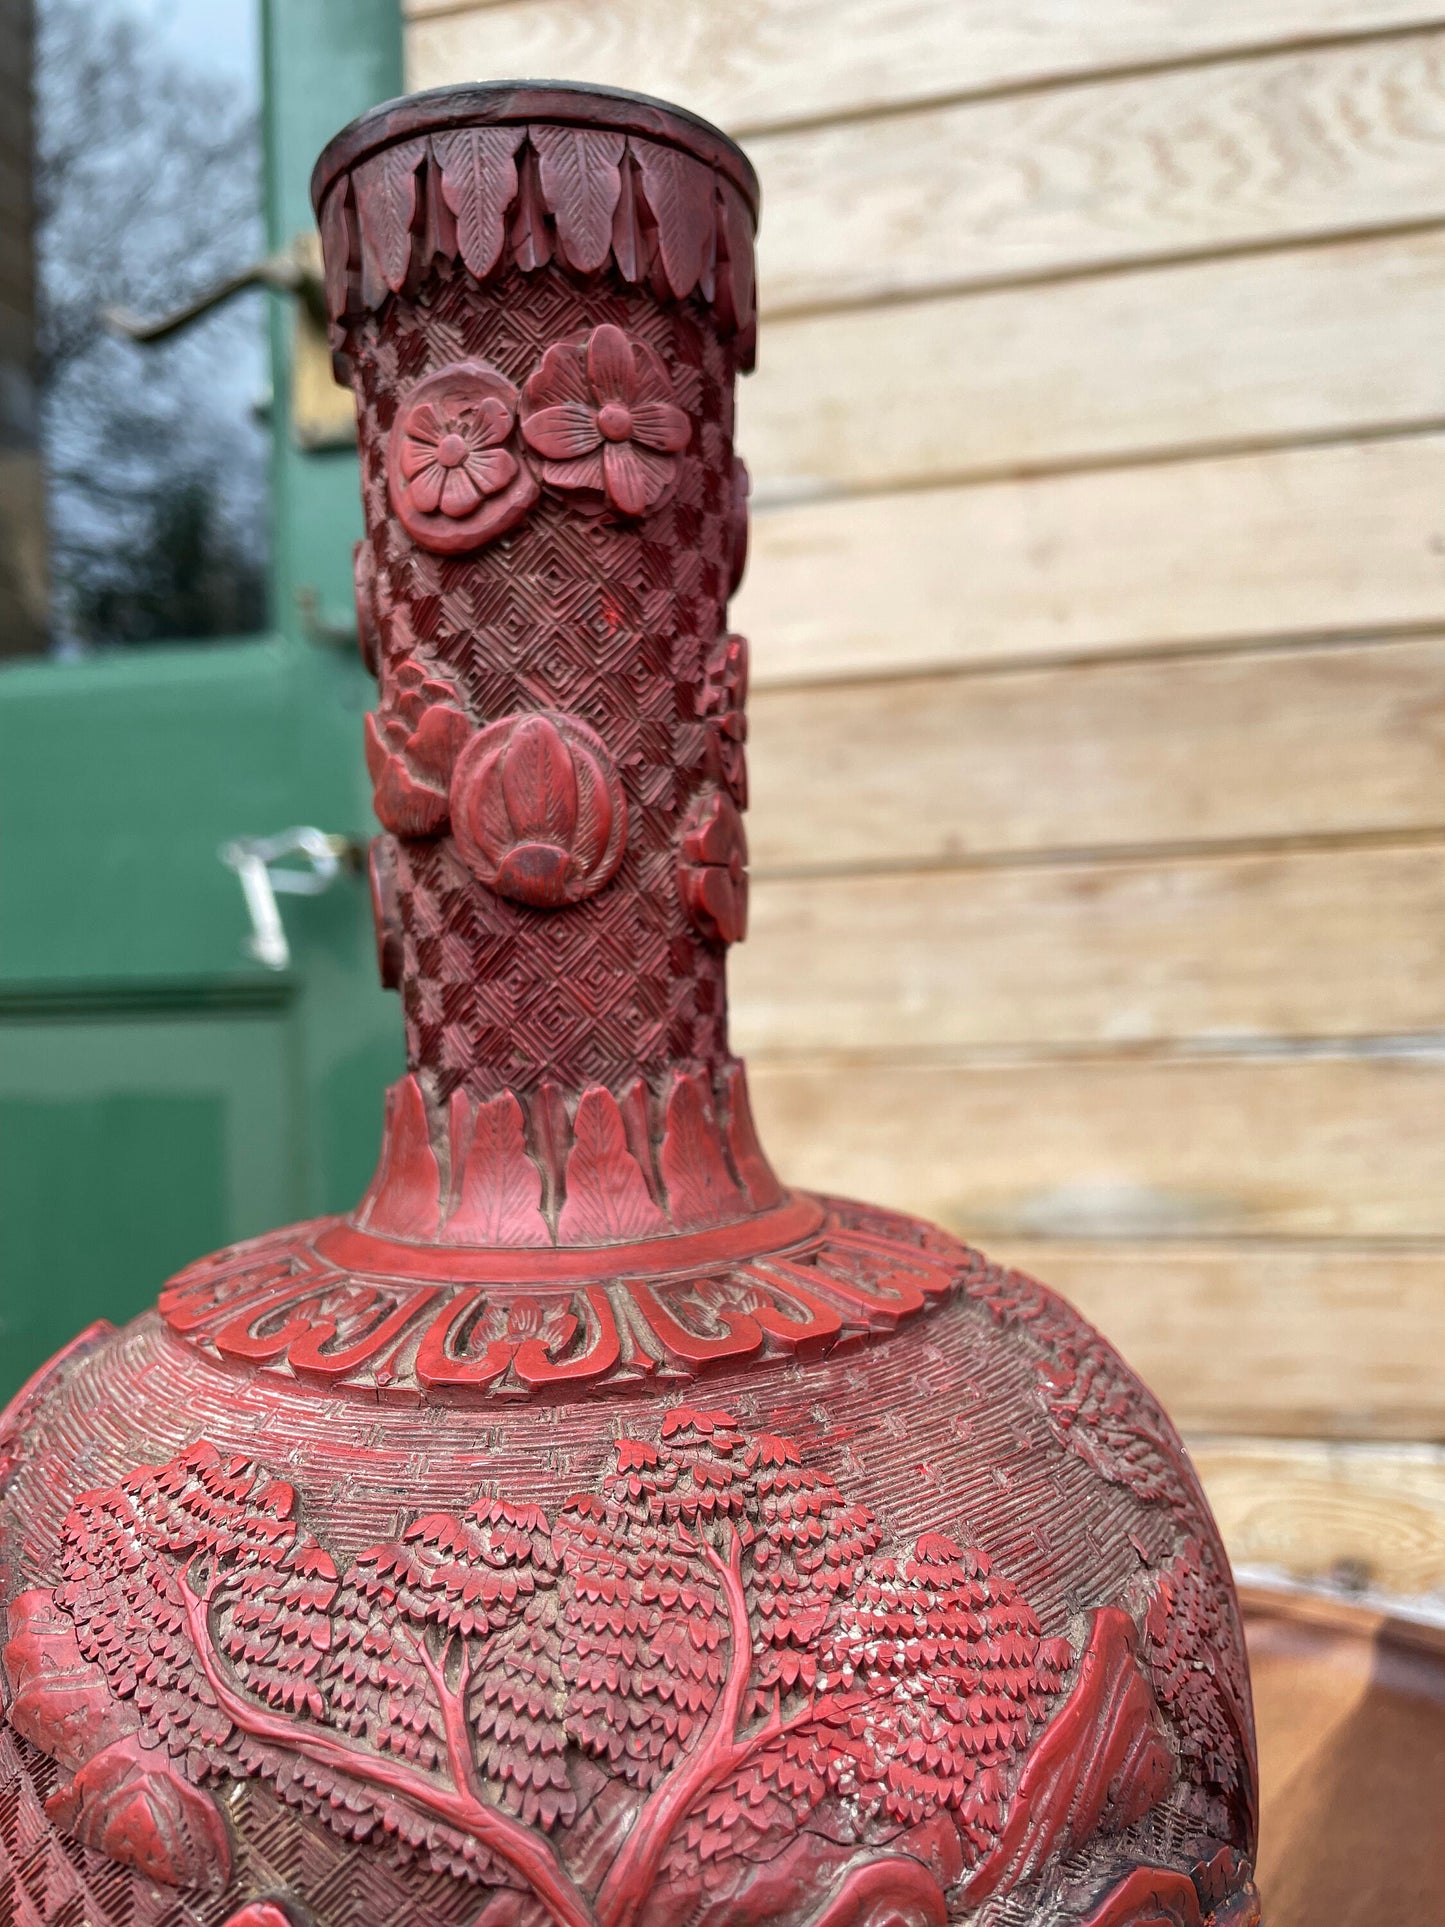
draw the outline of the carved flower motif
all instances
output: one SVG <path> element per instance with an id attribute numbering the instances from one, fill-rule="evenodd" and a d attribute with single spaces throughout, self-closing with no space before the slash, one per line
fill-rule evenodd
<path id="1" fill-rule="evenodd" d="M 513 427 L 511 412 L 489 395 L 473 405 L 446 406 L 425 402 L 408 412 L 400 459 L 401 472 L 410 484 L 411 500 L 422 513 L 439 512 L 456 520 L 470 514 L 486 495 L 496 494 L 517 474 L 516 460 L 503 446 Z"/>
<path id="2" fill-rule="evenodd" d="M 464 361 L 442 368 L 416 384 L 399 411 L 388 442 L 388 483 L 392 506 L 411 539 L 435 553 L 456 554 L 475 549 L 515 525 L 536 499 L 540 488 L 529 467 L 506 446 L 516 427 L 517 390 L 496 370 L 481 361 Z"/>
<path id="3" fill-rule="evenodd" d="M 595 328 L 584 343 L 553 344 L 524 387 L 521 430 L 528 445 L 543 457 L 542 478 L 558 488 L 598 493 L 621 514 L 640 515 L 657 504 L 676 479 L 677 453 L 687 446 L 692 431 L 688 416 L 675 404 L 671 378 L 657 352 L 610 323 Z"/>
<path id="4" fill-rule="evenodd" d="M 702 715 L 711 722 L 710 756 L 739 809 L 747 808 L 747 774 L 745 744 L 747 737 L 746 703 L 749 671 L 749 653 L 747 639 L 731 632 L 720 638 L 709 659 L 700 707 Z"/>
<path id="5" fill-rule="evenodd" d="M 625 799 L 612 762 L 600 738 L 587 725 L 563 714 L 543 712 L 501 718 L 474 736 L 457 764 L 451 789 L 451 811 L 458 851 L 476 876 L 500 894 L 537 909 L 555 909 L 599 891 L 618 869 L 625 843 L 627 819 Z"/>
<path id="6" fill-rule="evenodd" d="M 748 891 L 746 839 L 741 816 L 729 797 L 722 790 L 710 789 L 697 799 L 686 820 L 679 851 L 679 885 L 684 906 L 694 925 L 709 939 L 726 943 L 740 942 L 746 934 Z"/>
<path id="7" fill-rule="evenodd" d="M 456 761 L 473 730 L 452 683 L 430 676 L 415 659 L 408 656 L 387 679 L 387 707 L 367 715 L 365 722 L 365 754 L 374 787 L 374 808 L 382 826 L 400 836 L 427 837 L 441 834 L 449 820 L 448 791 Z"/>

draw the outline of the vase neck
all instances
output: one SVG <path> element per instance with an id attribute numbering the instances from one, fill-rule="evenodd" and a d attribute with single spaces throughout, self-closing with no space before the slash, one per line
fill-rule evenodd
<path id="1" fill-rule="evenodd" d="M 341 359 L 356 391 L 367 534 L 358 550 L 358 605 L 380 686 L 366 746 L 384 838 L 373 856 L 383 973 L 402 993 L 409 1070 L 389 1109 L 387 1156 L 359 1219 L 391 1235 L 509 1245 L 661 1235 L 771 1208 L 780 1195 L 752 1134 L 741 1067 L 728 1054 L 724 956 L 745 929 L 745 645 L 725 627 L 746 537 L 746 478 L 732 451 L 734 381 L 747 347 L 736 291 L 751 280 L 751 215 L 717 167 L 629 134 L 529 125 L 397 140 L 331 184 L 321 207 Z M 477 171 L 495 213 L 509 213 L 479 255 Z"/>

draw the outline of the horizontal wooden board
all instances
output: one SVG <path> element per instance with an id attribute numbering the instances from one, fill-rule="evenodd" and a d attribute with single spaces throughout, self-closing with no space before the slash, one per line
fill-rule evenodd
<path id="1" fill-rule="evenodd" d="M 1437 1617 L 1445 1612 L 1445 1453 L 1437 1447 L 1203 1439 L 1191 1442 L 1192 1452 L 1238 1575 L 1247 1579 L 1259 1574 L 1405 1605 Z"/>
<path id="2" fill-rule="evenodd" d="M 758 137 L 748 148 L 762 179 L 766 211 L 760 239 L 760 288 L 765 307 L 790 309 L 995 282 L 1441 218 L 1445 208 L 1445 34 L 1383 40 L 1149 75 Z"/>
<path id="3" fill-rule="evenodd" d="M 555 74 L 674 98 L 736 131 L 949 94 L 1288 40 L 1396 28 L 1430 16 L 1431 10 L 1409 0 L 1137 0 L 1091 0 L 1086 9 L 1049 0 L 951 0 L 728 0 L 482 0 L 406 0 L 409 84 L 420 88 L 478 77 Z"/>
<path id="4" fill-rule="evenodd" d="M 1438 1239 L 1445 1236 L 1445 1062 L 1438 1053 L 1416 1057 L 1112 1058 L 989 1065 L 842 1059 L 753 1060 L 751 1082 L 759 1126 L 776 1166 L 790 1181 L 910 1209 L 991 1246 L 1042 1238 L 1126 1241 L 1142 1238 Z"/>
<path id="5" fill-rule="evenodd" d="M 743 1051 L 1049 1049 L 1335 1038 L 1445 1031 L 1445 846 L 1445 840 L 1403 848 L 1303 850 L 776 879 L 754 887 L 750 940 L 733 959 L 734 1032 Z"/>
<path id="6" fill-rule="evenodd" d="M 981 662 L 1095 655 L 1252 638 L 1356 632 L 1445 621 L 1445 435 L 1438 434 L 844 499 L 774 509 L 754 516 L 752 560 L 735 608 L 735 623 L 753 637 L 758 682 L 888 674 Z"/>
<path id="7" fill-rule="evenodd" d="M 1325 1247 L 1285 1243 L 1128 1245 L 1005 1241 L 990 1254 L 1050 1282 L 1114 1342 L 1184 1430 L 1353 1438 L 1445 1438 L 1445 1247 L 1400 1251 L 1384 1246 Z"/>
<path id="8" fill-rule="evenodd" d="M 1445 636 L 1369 644 L 1062 666 L 759 690 L 751 705 L 749 837 L 755 875 L 854 866 L 905 866 L 1008 853 L 1445 828 Z"/>
<path id="9" fill-rule="evenodd" d="M 1218 447 L 1263 444 L 1445 419 L 1445 231 L 1126 271 L 1115 275 L 776 319 L 767 326 L 759 368 L 740 393 L 740 443 L 752 468 L 755 503 Z"/>

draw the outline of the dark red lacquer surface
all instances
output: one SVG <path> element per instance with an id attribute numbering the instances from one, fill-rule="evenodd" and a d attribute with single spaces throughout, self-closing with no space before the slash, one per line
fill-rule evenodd
<path id="1" fill-rule="evenodd" d="M 754 184 L 742 156 L 690 117 L 624 96 L 537 87 L 464 90 L 385 108 L 334 143 L 316 177 L 339 367 L 357 388 L 367 533 L 356 558 L 361 638 L 380 688 L 364 741 L 383 833 L 372 854 L 381 974 L 401 990 L 410 1070 L 389 1095 L 378 1175 L 354 1213 L 281 1231 L 192 1264 L 130 1328 L 87 1332 L 19 1396 L 0 1425 L 8 1715 L 0 1739 L 0 1919 L 26 1927 L 573 1927 L 934 1926 L 1251 1927 L 1254 1771 L 1249 1685 L 1227 1562 L 1170 1425 L 1104 1342 L 1048 1290 L 900 1214 L 785 1190 L 761 1150 L 725 1026 L 724 953 L 746 933 L 746 642 L 725 625 L 746 545 L 746 477 L 732 450 L 733 382 L 752 357 Z"/>

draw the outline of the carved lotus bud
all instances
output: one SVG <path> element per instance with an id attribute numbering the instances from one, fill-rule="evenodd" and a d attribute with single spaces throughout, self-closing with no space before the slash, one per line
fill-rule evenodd
<path id="1" fill-rule="evenodd" d="M 622 515 L 637 516 L 657 506 L 676 483 L 677 455 L 691 439 L 691 423 L 675 402 L 672 380 L 656 351 L 610 324 L 603 324 L 581 342 L 557 343 L 547 349 L 540 367 L 525 383 L 521 428 L 527 444 L 542 457 L 542 478 L 555 488 L 596 498 Z"/>
<path id="2" fill-rule="evenodd" d="M 374 808 L 382 826 L 400 836 L 425 837 L 441 834 L 448 822 L 448 791 L 456 761 L 473 730 L 453 684 L 430 674 L 411 656 L 386 677 L 384 709 L 368 714 L 365 721 L 365 754 L 374 787 Z"/>
<path id="3" fill-rule="evenodd" d="M 457 847 L 472 873 L 499 894 L 536 909 L 557 909 L 593 895 L 611 879 L 621 862 L 627 830 L 626 801 L 612 761 L 599 735 L 577 719 L 551 711 L 501 718 L 475 735 L 457 764 L 451 790 L 451 811 Z"/>
<path id="4" fill-rule="evenodd" d="M 448 364 L 416 385 L 399 411 L 388 442 L 388 480 L 391 503 L 404 529 L 419 546 L 441 554 L 467 553 L 514 527 L 536 500 L 540 491 L 534 474 L 505 444 L 514 437 L 518 392 L 499 372 L 479 360 Z"/>
<path id="5" fill-rule="evenodd" d="M 748 892 L 746 836 L 738 809 L 722 790 L 710 789 L 697 799 L 687 819 L 680 844 L 679 885 L 687 914 L 703 935 L 722 943 L 740 942 L 746 934 Z"/>

